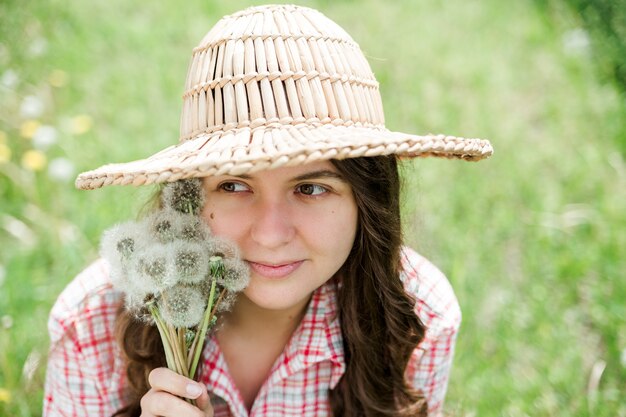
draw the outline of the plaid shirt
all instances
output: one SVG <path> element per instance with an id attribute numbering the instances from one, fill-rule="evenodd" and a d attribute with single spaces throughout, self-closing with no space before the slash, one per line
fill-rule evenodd
<path id="1" fill-rule="evenodd" d="M 122 302 L 122 294 L 111 287 L 106 263 L 100 259 L 87 268 L 72 281 L 59 297 L 50 314 L 49 327 L 51 343 L 45 387 L 44 416 L 109 416 L 124 405 L 126 378 L 125 364 L 114 336 L 114 325 L 117 311 Z M 276 362 L 248 412 L 228 370 L 222 353 L 214 337 L 205 346 L 201 379 L 210 389 L 216 417 L 237 416 L 330 416 L 329 390 L 335 387 L 345 370 L 341 328 L 337 317 L 336 286 L 331 281 L 315 291 L 302 321 Z M 456 338 L 461 318 L 459 307 L 452 289 L 444 275 L 427 260 L 412 250 L 405 248 L 402 255 L 402 280 L 407 291 L 417 297 L 416 312 L 427 328 L 426 337 L 415 350 L 406 370 L 406 378 L 414 387 L 422 390 L 428 402 L 430 415 L 440 415 L 447 386 Z"/>

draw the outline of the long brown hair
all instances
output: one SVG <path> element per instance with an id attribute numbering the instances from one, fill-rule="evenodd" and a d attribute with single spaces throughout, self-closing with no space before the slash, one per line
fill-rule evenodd
<path id="1" fill-rule="evenodd" d="M 404 373 L 412 352 L 424 336 L 425 328 L 415 313 L 415 300 L 407 294 L 399 277 L 400 255 L 402 240 L 400 210 L 400 182 L 396 156 L 375 157 L 350 159 L 332 162 L 352 187 L 358 209 L 359 220 L 355 241 L 350 255 L 342 268 L 341 285 L 338 294 L 339 310 L 347 369 L 337 387 L 331 392 L 331 403 L 334 416 L 427 416 L 426 403 L 422 395 L 406 383 Z"/>
<path id="2" fill-rule="evenodd" d="M 405 292 L 399 273 L 402 240 L 399 197 L 400 183 L 396 157 L 392 155 L 330 161 L 352 187 L 358 209 L 358 229 L 352 250 L 340 272 L 341 282 L 338 293 L 338 307 L 344 343 L 346 372 L 330 395 L 330 402 L 334 416 L 392 416 L 403 417 L 427 415 L 425 397 L 406 383 L 404 373 L 412 352 L 424 336 L 425 328 L 415 313 L 415 300 Z M 133 320 L 123 310 L 118 315 L 116 334 L 127 359 L 128 394 L 129 404 L 117 412 L 115 416 L 138 417 L 141 413 L 139 400 L 150 389 L 146 377 L 152 369 L 165 363 L 163 350 L 156 329 Z"/>

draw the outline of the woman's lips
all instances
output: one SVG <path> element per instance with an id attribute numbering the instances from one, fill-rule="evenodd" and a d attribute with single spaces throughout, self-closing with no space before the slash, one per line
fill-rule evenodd
<path id="1" fill-rule="evenodd" d="M 251 270 L 260 275 L 267 278 L 281 278 L 285 277 L 295 271 L 305 261 L 298 261 L 275 265 L 271 264 L 267 264 L 248 261 Z"/>

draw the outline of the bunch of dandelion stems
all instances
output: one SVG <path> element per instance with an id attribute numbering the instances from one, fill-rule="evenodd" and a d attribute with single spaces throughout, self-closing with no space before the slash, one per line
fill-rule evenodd
<path id="1" fill-rule="evenodd" d="M 162 341 L 168 368 L 190 379 L 194 379 L 208 329 L 215 322 L 216 312 L 220 302 L 228 289 L 222 289 L 216 300 L 215 296 L 217 279 L 221 278 L 225 272 L 221 258 L 212 256 L 211 263 L 211 285 L 207 305 L 201 322 L 195 331 L 182 327 L 178 328 L 166 323 L 162 318 L 154 299 L 146 304 L 154 320 Z M 191 334 L 194 339 L 189 343 Z M 189 213 L 193 212 L 190 204 Z"/>

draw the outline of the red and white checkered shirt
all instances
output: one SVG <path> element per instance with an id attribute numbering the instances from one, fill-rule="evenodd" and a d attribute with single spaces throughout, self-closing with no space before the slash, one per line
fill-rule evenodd
<path id="1" fill-rule="evenodd" d="M 72 281 L 59 297 L 50 314 L 49 325 L 51 344 L 45 387 L 44 416 L 109 416 L 124 405 L 126 371 L 120 350 L 114 338 L 114 324 L 117 311 L 122 301 L 122 294 L 111 286 L 106 262 L 99 260 L 87 268 Z M 335 386 L 345 371 L 342 336 L 336 313 L 336 287 L 331 281 L 315 291 L 302 321 L 276 362 L 248 412 L 228 370 L 226 363 L 214 336 L 205 345 L 201 380 L 210 389 L 216 417 L 237 416 L 290 416 L 307 417 L 331 415 L 328 391 Z M 407 380 L 415 387 L 423 391 L 429 406 L 429 415 L 436 416 L 440 414 L 447 386 L 456 338 L 461 319 L 458 302 L 446 277 L 426 259 L 406 247 L 402 256 L 402 278 L 406 290 L 417 298 L 416 312 L 427 328 L 426 336 L 414 352 L 406 371 Z"/>

